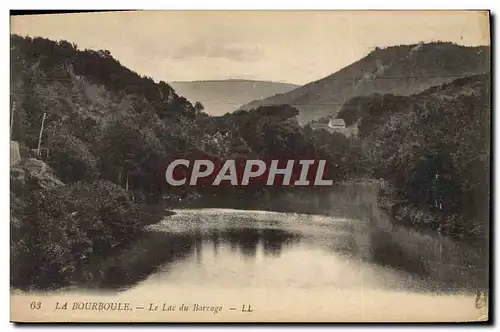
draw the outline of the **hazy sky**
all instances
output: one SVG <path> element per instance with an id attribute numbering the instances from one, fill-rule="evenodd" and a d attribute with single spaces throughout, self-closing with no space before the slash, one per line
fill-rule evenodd
<path id="1" fill-rule="evenodd" d="M 266 80 L 303 84 L 329 75 L 362 57 L 375 47 L 442 40 L 467 45 L 489 45 L 489 31 L 487 14 L 475 12 L 404 12 L 292 11 L 270 12 L 242 11 L 238 12 L 164 11 L 145 11 L 141 12 L 121 12 L 20 16 L 11 18 L 11 32 L 19 35 L 40 36 L 55 40 L 64 39 L 75 43 L 82 49 L 106 49 L 124 65 L 135 71 L 152 77 L 157 80 L 174 81 L 207 80 L 234 78 Z"/>

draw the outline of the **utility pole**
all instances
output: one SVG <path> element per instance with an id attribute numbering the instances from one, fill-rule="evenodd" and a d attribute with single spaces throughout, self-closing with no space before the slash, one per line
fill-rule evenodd
<path id="1" fill-rule="evenodd" d="M 38 144 L 37 155 L 40 156 L 41 154 L 41 150 L 40 152 L 41 146 L 42 135 L 43 133 L 44 124 L 46 117 L 47 113 L 45 112 L 44 112 L 42 120 L 42 124 L 41 125 L 39 137 Z"/>
<path id="2" fill-rule="evenodd" d="M 11 113 L 11 118 L 10 131 L 10 135 L 12 138 L 12 134 L 14 119 L 15 109 L 16 105 L 14 100 L 13 103 Z"/>

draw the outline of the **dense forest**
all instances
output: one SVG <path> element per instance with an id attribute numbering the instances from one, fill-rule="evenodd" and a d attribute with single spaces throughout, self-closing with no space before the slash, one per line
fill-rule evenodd
<path id="1" fill-rule="evenodd" d="M 489 213 L 490 149 L 490 86 L 489 75 L 484 74 L 458 79 L 451 83 L 429 89 L 419 94 L 406 97 L 377 94 L 353 99 L 344 105 L 339 115 L 348 125 L 357 124 L 363 153 L 370 166 L 370 172 L 373 177 L 385 179 L 388 184 L 386 206 L 398 222 L 424 229 L 432 229 L 456 238 L 487 243 Z"/>
<path id="2" fill-rule="evenodd" d="M 488 226 L 489 169 L 489 75 L 472 76 L 407 97 L 377 94 L 350 99 L 338 114 L 347 124 L 359 126 L 359 136 L 351 137 L 299 125 L 297 120 L 298 110 L 288 105 L 264 106 L 248 111 L 243 110 L 217 117 L 205 114 L 201 103 L 192 104 L 177 94 L 168 84 L 144 77 L 126 68 L 107 51 L 79 50 L 76 45 L 64 41 L 56 42 L 41 38 L 26 38 L 11 36 L 11 89 L 12 127 L 11 140 L 19 143 L 22 159 L 20 163 L 11 167 L 11 281 L 13 286 L 23 288 L 51 288 L 65 286 L 95 278 L 87 269 L 89 260 L 124 244 L 139 234 L 144 225 L 155 222 L 165 215 L 165 205 L 188 204 L 216 197 L 216 202 L 256 202 L 289 192 L 324 190 L 314 188 L 213 186 L 169 187 L 164 179 L 166 166 L 175 159 L 299 159 L 327 159 L 327 175 L 336 182 L 352 179 L 375 178 L 387 181 L 382 204 L 390 211 L 396 221 L 414 227 L 427 227 L 467 242 L 486 237 Z M 43 121 L 40 155 L 36 153 Z"/>

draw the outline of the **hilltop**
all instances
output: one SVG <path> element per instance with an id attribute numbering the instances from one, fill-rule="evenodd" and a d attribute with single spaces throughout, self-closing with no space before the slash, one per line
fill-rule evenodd
<path id="1" fill-rule="evenodd" d="M 227 80 L 215 80 L 193 81 L 188 82 L 182 81 L 174 81 L 169 83 L 175 90 L 179 94 L 187 98 L 191 103 L 200 102 L 203 104 L 206 113 L 212 115 L 222 115 L 229 112 L 233 112 L 241 106 L 256 99 L 260 99 L 282 93 L 288 92 L 298 87 L 298 85 L 277 82 L 234 79 Z"/>
<path id="2" fill-rule="evenodd" d="M 393 46 L 382 49 L 377 48 L 364 57 L 333 74 L 288 92 L 252 102 L 240 108 L 247 110 L 263 105 L 277 105 L 284 104 L 293 106 L 299 110 L 299 121 L 306 122 L 326 116 L 335 117 L 344 103 L 354 97 L 368 95 L 375 93 L 400 95 L 404 96 L 419 93 L 433 86 L 437 86 L 461 77 L 488 72 L 490 68 L 490 48 L 486 46 L 470 47 L 462 46 L 451 43 L 437 42 L 433 43 Z"/>

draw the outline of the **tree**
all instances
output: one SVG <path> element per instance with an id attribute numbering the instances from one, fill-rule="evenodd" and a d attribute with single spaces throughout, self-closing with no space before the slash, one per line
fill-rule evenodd
<path id="1" fill-rule="evenodd" d="M 73 135 L 63 133 L 50 138 L 49 143 L 49 157 L 48 162 L 54 169 L 59 177 L 65 182 L 72 182 L 86 180 L 91 180 L 96 178 L 98 174 L 97 168 L 98 160 L 89 150 L 88 145 Z"/>
<path id="2" fill-rule="evenodd" d="M 204 107 L 201 102 L 197 101 L 194 106 L 195 109 L 197 114 L 202 113 L 204 109 Z"/>

